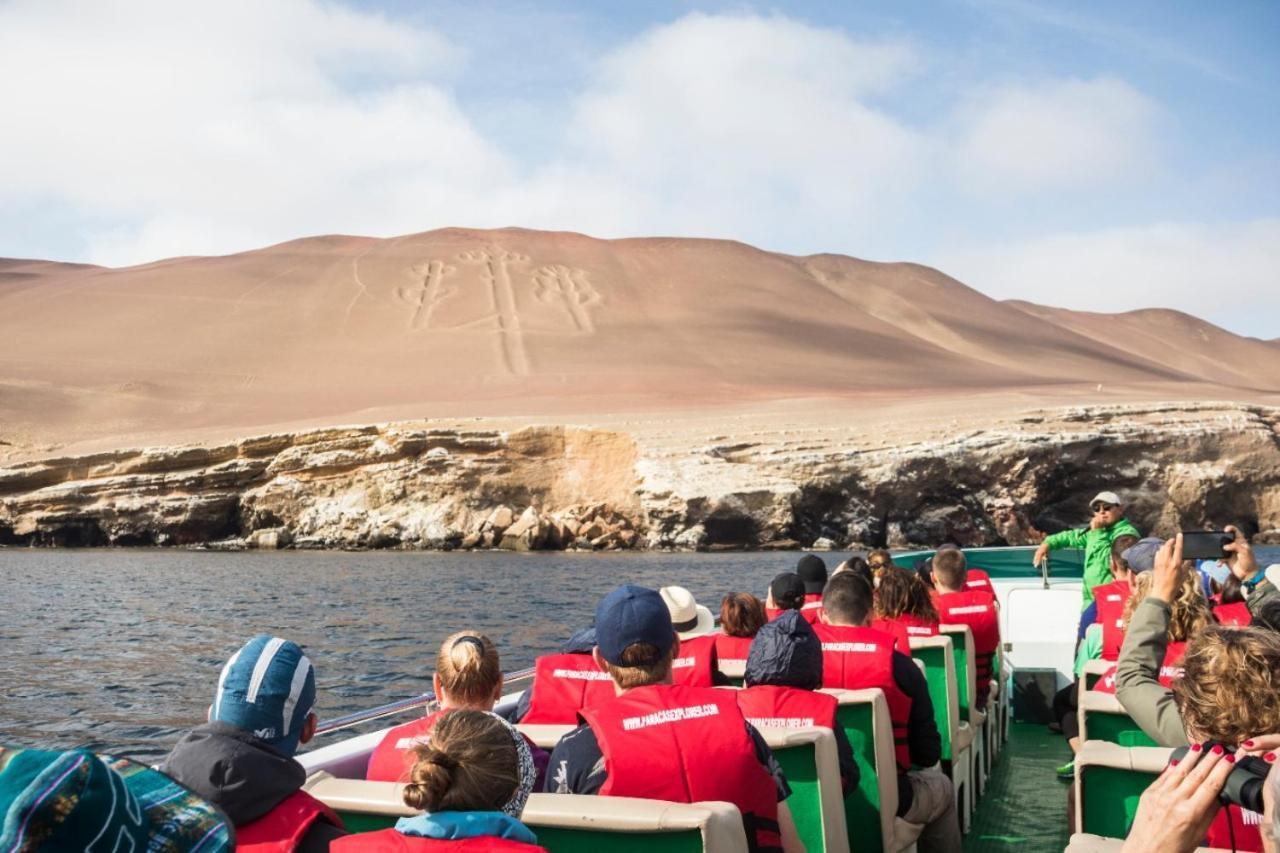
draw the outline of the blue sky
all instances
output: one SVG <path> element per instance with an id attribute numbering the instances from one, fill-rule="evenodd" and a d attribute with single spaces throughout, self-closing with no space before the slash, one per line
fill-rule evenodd
<path id="1" fill-rule="evenodd" d="M 1174 306 L 1249 335 L 1280 337 L 1280 3 L 1051 3 L 1028 0 L 761 4 L 721 3 L 227 2 L 214 7 L 177 2 L 0 2 L 0 107 L 8 129 L 0 138 L 0 254 L 125 265 L 180 254 L 226 253 L 316 233 L 401 234 L 449 225 L 561 228 L 607 237 L 665 234 L 732 238 L 796 255 L 822 251 L 931 264 L 992 295 L 1097 311 Z"/>

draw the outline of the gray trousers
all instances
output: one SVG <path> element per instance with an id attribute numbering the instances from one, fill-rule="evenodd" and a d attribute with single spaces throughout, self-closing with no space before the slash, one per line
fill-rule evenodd
<path id="1" fill-rule="evenodd" d="M 955 804 L 955 794 L 952 782 L 937 766 L 923 770 L 911 771 L 906 775 L 913 789 L 913 803 L 903 818 L 910 823 L 923 824 L 924 828 L 917 842 L 919 853 L 960 853 L 962 841 L 959 822 Z"/>

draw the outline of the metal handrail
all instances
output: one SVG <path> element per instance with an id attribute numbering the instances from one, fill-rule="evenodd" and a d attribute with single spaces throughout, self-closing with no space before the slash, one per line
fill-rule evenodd
<path id="1" fill-rule="evenodd" d="M 318 723 L 315 734 L 324 734 L 345 729 L 370 721 L 398 714 L 431 704 L 437 699 L 432 691 L 418 696 L 400 700 Z M 529 679 L 533 677 L 535 669 L 531 667 L 508 674 L 504 674 L 503 681 L 504 685 Z"/>

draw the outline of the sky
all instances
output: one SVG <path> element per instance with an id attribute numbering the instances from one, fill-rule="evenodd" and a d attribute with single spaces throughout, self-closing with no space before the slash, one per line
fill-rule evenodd
<path id="1" fill-rule="evenodd" d="M 996 298 L 1106 312 L 1157 306 L 1181 309 L 1243 334 L 1280 338 L 1280 3 L 1046 2 L 1039 0 L 865 0 L 855 3 L 580 2 L 227 0 L 214 4 L 169 0 L 0 0 L 0 257 L 32 257 L 123 266 L 179 255 L 224 254 L 326 232 L 392 236 L 448 226 L 545 228 L 616 237 L 653 235 L 728 238 L 791 254 L 834 252 L 868 259 L 927 263 Z"/>

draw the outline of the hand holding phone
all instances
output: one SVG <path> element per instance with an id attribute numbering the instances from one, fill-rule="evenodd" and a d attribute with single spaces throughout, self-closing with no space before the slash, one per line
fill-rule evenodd
<path id="1" fill-rule="evenodd" d="M 1183 543 L 1182 552 L 1183 559 L 1224 559 L 1230 555 L 1224 546 L 1235 541 L 1234 532 L 1222 531 L 1210 532 L 1182 532 Z"/>

